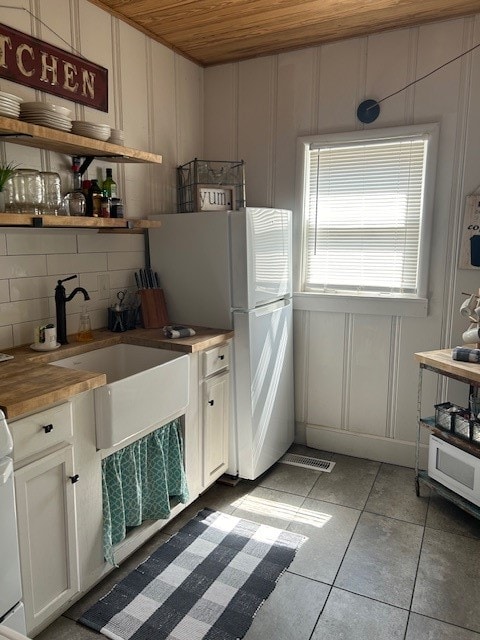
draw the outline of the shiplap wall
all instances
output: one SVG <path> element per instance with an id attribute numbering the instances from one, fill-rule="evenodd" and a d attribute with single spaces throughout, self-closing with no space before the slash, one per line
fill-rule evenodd
<path id="1" fill-rule="evenodd" d="M 0 22 L 68 50 L 62 38 L 88 59 L 107 68 L 109 73 L 109 112 L 105 113 L 0 79 L 0 90 L 16 94 L 28 101 L 41 100 L 65 106 L 73 110 L 72 118 L 107 124 L 125 131 L 125 145 L 163 155 L 163 165 L 92 163 L 85 178 L 105 177 L 105 166 L 111 166 L 129 217 L 141 218 L 153 214 L 175 211 L 175 167 L 203 154 L 203 70 L 197 66 L 84 0 L 10 0 L 9 6 L 28 9 L 61 38 L 53 33 L 24 10 L 0 9 Z M 3 230 L 0 234 L 0 349 L 32 342 L 34 326 L 55 320 L 55 310 L 53 298 L 56 280 L 74 273 L 79 275 L 78 283 L 87 289 L 93 299 L 88 305 L 94 329 L 106 325 L 108 305 L 115 301 L 115 293 L 122 288 L 134 288 L 134 271 L 146 263 L 142 236 L 98 234 L 94 231 L 83 232 L 30 230 Z M 0 161 L 11 161 L 23 167 L 60 172 L 64 191 L 70 187 L 71 157 L 0 142 Z M 67 332 L 76 332 L 82 300 L 78 295 L 67 306 Z M 107 274 L 111 290 L 105 294 L 98 291 L 98 276 Z M 66 285 L 67 293 L 77 285 L 75 281 Z"/>
<path id="2" fill-rule="evenodd" d="M 457 312 L 464 291 L 477 290 L 480 284 L 478 272 L 456 270 L 459 234 L 465 196 L 480 185 L 480 54 L 477 50 L 381 104 L 381 115 L 371 128 L 432 122 L 441 124 L 435 195 L 433 235 L 428 287 L 429 309 L 427 318 L 419 318 L 301 310 L 301 303 L 297 298 L 294 322 L 297 441 L 306 441 L 313 446 L 413 466 L 416 419 L 418 370 L 413 358 L 414 352 L 456 345 L 465 327 Z M 365 98 L 379 99 L 391 93 L 480 42 L 480 20 L 478 16 L 380 34 L 207 69 L 205 73 L 205 155 L 210 158 L 237 158 L 246 160 L 247 204 L 293 208 L 296 231 L 295 264 L 299 258 L 299 211 L 295 209 L 296 137 L 324 132 L 357 130 L 363 126 L 356 118 L 356 107 Z M 448 393 L 433 374 L 424 375 L 423 403 L 427 415 L 435 399 Z"/>

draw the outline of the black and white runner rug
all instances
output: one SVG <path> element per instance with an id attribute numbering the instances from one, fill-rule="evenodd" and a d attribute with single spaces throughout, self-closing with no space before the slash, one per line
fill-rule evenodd
<path id="1" fill-rule="evenodd" d="M 257 610 L 272 592 L 279 577 L 291 563 L 297 550 L 306 538 L 300 535 L 208 509 L 204 509 L 138 567 L 119 583 L 80 618 L 80 622 L 114 640 L 237 640 L 245 635 Z"/>

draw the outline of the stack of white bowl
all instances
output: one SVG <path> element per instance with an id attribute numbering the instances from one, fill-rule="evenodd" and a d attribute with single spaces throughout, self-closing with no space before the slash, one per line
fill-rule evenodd
<path id="1" fill-rule="evenodd" d="M 21 120 L 31 123 L 64 131 L 71 131 L 72 127 L 71 114 L 71 110 L 61 106 L 48 103 L 36 102 L 23 102 L 20 108 L 20 116 Z"/>
<path id="2" fill-rule="evenodd" d="M 20 103 L 23 102 L 23 99 L 13 94 L 7 93 L 0 91 L 0 116 L 6 116 L 12 118 L 18 118 L 20 113 Z"/>
<path id="3" fill-rule="evenodd" d="M 110 137 L 108 141 L 113 144 L 118 144 L 116 145 L 124 146 L 124 131 L 120 129 L 111 129 L 111 133 Z"/>
<path id="4" fill-rule="evenodd" d="M 105 124 L 90 123 L 86 121 L 74 120 L 72 124 L 72 133 L 83 136 L 103 141 L 107 141 L 110 137 L 111 129 L 109 125 Z"/>

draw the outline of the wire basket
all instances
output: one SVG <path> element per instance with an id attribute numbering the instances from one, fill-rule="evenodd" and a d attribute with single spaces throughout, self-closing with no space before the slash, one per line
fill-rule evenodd
<path id="1" fill-rule="evenodd" d="M 465 418 L 469 418 L 469 411 L 466 409 L 450 402 L 446 402 L 435 405 L 435 423 L 437 427 L 451 432 L 455 432 L 455 423 L 457 416 L 461 416 Z"/>
<path id="2" fill-rule="evenodd" d="M 245 161 L 222 161 L 196 159 L 177 167 L 177 213 L 189 213 L 199 211 L 208 211 L 237 210 L 246 206 L 245 195 Z"/>

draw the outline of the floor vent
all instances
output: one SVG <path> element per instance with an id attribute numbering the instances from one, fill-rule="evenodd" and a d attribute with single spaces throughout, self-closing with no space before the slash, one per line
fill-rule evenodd
<path id="1" fill-rule="evenodd" d="M 336 463 L 334 462 L 313 457 L 303 456 L 303 455 L 287 453 L 279 460 L 279 462 L 295 466 L 327 472 L 331 472 Z"/>

